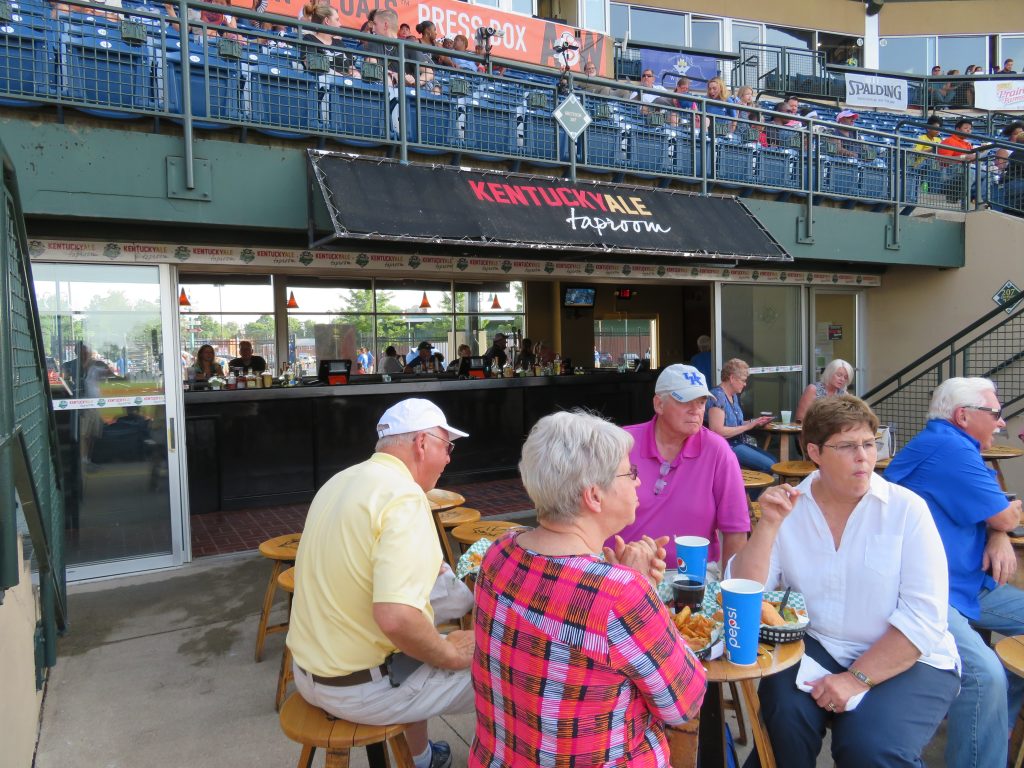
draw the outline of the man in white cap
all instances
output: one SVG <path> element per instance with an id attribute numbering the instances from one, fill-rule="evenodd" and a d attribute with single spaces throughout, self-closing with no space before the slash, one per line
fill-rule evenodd
<path id="1" fill-rule="evenodd" d="M 639 503 L 634 522 L 619 533 L 627 542 L 648 535 L 654 538 L 669 536 L 667 563 L 674 563 L 674 536 L 679 535 L 701 536 L 710 540 L 708 562 L 726 561 L 744 545 L 750 528 L 748 509 L 740 466 L 727 441 L 703 425 L 706 403 L 710 395 L 704 375 L 692 365 L 676 364 L 666 367 L 657 379 L 653 401 L 655 416 L 648 422 L 624 427 L 635 438 L 629 459 L 637 467 L 641 485 L 637 490 Z"/>
<path id="2" fill-rule="evenodd" d="M 406 733 L 417 768 L 448 768 L 452 756 L 447 743 L 427 741 L 427 720 L 435 715 L 473 711 L 473 692 L 469 670 L 473 654 L 473 633 L 458 630 L 442 637 L 435 629 L 430 597 L 442 567 L 442 554 L 426 496 L 450 460 L 455 440 L 469 435 L 448 425 L 444 413 L 428 399 L 406 399 L 389 408 L 378 422 L 376 451 L 368 460 L 337 473 L 317 493 L 308 512 L 296 561 L 295 588 L 287 644 L 293 655 L 296 687 L 305 700 L 345 720 L 374 725 L 409 723 Z"/>

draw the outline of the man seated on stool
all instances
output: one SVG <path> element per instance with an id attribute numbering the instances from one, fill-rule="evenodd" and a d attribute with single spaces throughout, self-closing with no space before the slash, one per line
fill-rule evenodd
<path id="1" fill-rule="evenodd" d="M 448 425 L 443 411 L 426 399 L 406 399 L 389 408 L 380 419 L 376 451 L 368 460 L 337 473 L 317 492 L 306 519 L 295 567 L 295 588 L 287 644 L 293 655 L 296 688 L 306 701 L 346 720 L 373 725 L 409 723 L 406 733 L 417 768 L 448 768 L 452 756 L 448 743 L 427 741 L 427 719 L 442 714 L 471 712 L 475 703 L 469 670 L 474 652 L 473 633 L 459 630 L 442 637 L 434 627 L 434 609 L 429 600 L 442 565 L 442 555 L 426 492 L 434 488 L 457 438 L 468 435 Z M 400 683 L 396 674 L 419 662 L 419 666 Z"/>
<path id="2" fill-rule="evenodd" d="M 638 489 L 639 506 L 634 521 L 620 532 L 624 540 L 631 541 L 647 535 L 653 538 L 669 535 L 668 551 L 673 552 L 675 535 L 701 536 L 710 540 L 708 562 L 714 572 L 720 553 L 724 563 L 744 546 L 750 527 L 749 514 L 741 470 L 736 456 L 725 439 L 703 426 L 706 404 L 710 394 L 703 374 L 692 365 L 674 364 L 664 369 L 657 379 L 653 401 L 655 416 L 650 422 L 624 427 L 635 438 L 629 461 L 638 467 L 641 485 Z M 719 545 L 719 531 L 723 534 L 721 549 Z"/>
<path id="3" fill-rule="evenodd" d="M 946 765 L 955 768 L 1007 765 L 1008 735 L 1024 697 L 1024 678 L 1007 674 L 995 653 L 978 634 L 976 627 L 1010 635 L 1024 634 L 1024 592 L 1007 584 L 1017 570 L 1016 556 L 1006 534 L 1019 524 L 1021 501 L 1008 502 L 992 470 L 986 467 L 980 452 L 992 446 L 994 433 L 1005 426 L 993 382 L 982 378 L 949 378 L 933 391 L 926 427 L 893 457 L 884 477 L 917 493 L 926 500 L 945 548 L 949 571 L 949 631 L 954 637 L 963 666 L 961 691 L 949 709 Z"/>
<path id="4" fill-rule="evenodd" d="M 263 373 L 267 368 L 266 360 L 262 356 L 254 355 L 251 341 L 245 340 L 239 343 L 239 357 L 232 359 L 228 364 L 228 369 L 247 369 L 255 373 Z"/>

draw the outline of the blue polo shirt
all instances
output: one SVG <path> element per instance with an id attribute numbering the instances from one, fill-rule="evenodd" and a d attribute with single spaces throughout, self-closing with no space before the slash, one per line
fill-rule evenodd
<path id="1" fill-rule="evenodd" d="M 946 552 L 949 570 L 950 604 L 969 619 L 979 619 L 980 609 L 978 597 L 981 589 L 995 589 L 995 581 L 981 569 L 987 538 L 986 520 L 1006 508 L 1008 501 L 998 482 L 994 471 L 986 466 L 981 456 L 979 442 L 947 420 L 931 419 L 920 433 L 895 455 L 884 474 L 885 479 L 914 491 L 926 501 L 936 524 Z"/>

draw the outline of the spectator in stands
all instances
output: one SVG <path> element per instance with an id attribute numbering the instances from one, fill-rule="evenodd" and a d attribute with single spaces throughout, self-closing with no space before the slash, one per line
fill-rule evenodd
<path id="1" fill-rule="evenodd" d="M 1014 68 L 1015 64 L 1014 60 L 1011 58 L 1007 58 L 1004 62 L 1002 68 L 995 73 L 1000 74 L 1015 74 Z"/>
<path id="2" fill-rule="evenodd" d="M 94 17 L 103 18 L 118 22 L 122 19 L 122 15 L 116 11 L 107 12 L 81 6 L 71 5 L 64 3 L 56 3 L 52 12 L 52 17 L 57 18 L 61 15 L 73 12 L 73 13 L 86 15 Z M 119 9 L 123 7 L 121 0 L 94 0 L 94 2 L 113 8 Z M 198 11 L 195 16 L 198 18 Z"/>
<path id="3" fill-rule="evenodd" d="M 639 101 L 644 104 L 650 104 L 660 97 L 658 94 L 647 91 L 634 91 L 630 98 L 632 101 Z M 644 88 L 652 89 L 665 90 L 656 85 L 654 72 L 650 69 L 644 69 L 642 73 L 640 83 Z"/>
<path id="4" fill-rule="evenodd" d="M 830 130 L 830 134 L 848 140 L 856 140 L 857 136 L 856 130 L 852 126 L 859 116 L 856 112 L 849 110 L 841 110 L 836 117 L 836 122 L 843 127 Z M 845 141 L 834 139 L 824 139 L 822 145 L 825 152 L 832 155 L 848 158 L 859 158 L 858 145 L 853 141 Z"/>
<path id="5" fill-rule="evenodd" d="M 398 36 L 402 39 L 415 39 L 412 35 L 410 25 L 407 23 L 401 23 L 399 27 Z"/>
<path id="6" fill-rule="evenodd" d="M 630 92 L 614 88 L 610 86 L 594 83 L 585 82 L 581 85 L 582 89 L 599 96 L 603 96 L 621 98 L 628 98 Z M 597 76 L 597 68 L 592 59 L 588 59 L 584 65 L 584 75 L 588 78 L 592 78 Z"/>
<path id="7" fill-rule="evenodd" d="M 766 130 L 766 138 L 767 146 L 787 148 L 799 148 L 801 144 L 802 133 L 801 128 L 801 122 L 792 118 L 795 113 L 783 112 L 772 112 L 771 121 Z M 780 106 L 788 109 L 789 102 L 783 102 Z"/>
<path id="8" fill-rule="evenodd" d="M 987 201 L 991 210 L 1003 211 L 1004 194 L 1005 190 L 1001 183 L 1008 166 L 1010 150 L 999 147 L 991 154 L 988 162 L 983 168 L 979 183 L 972 191 L 972 198 Z"/>
<path id="9" fill-rule="evenodd" d="M 969 164 L 966 171 L 969 176 L 968 190 L 974 186 L 975 174 L 973 163 L 978 155 L 973 151 L 974 146 L 963 137 L 954 133 L 943 140 L 937 150 L 939 156 L 953 158 L 952 162 L 948 160 L 939 161 L 945 177 L 944 182 L 946 197 L 949 202 L 959 202 L 963 195 L 964 183 L 964 164 Z M 965 118 L 961 118 L 954 124 L 955 132 L 971 134 L 973 126 L 971 121 Z"/>
<path id="10" fill-rule="evenodd" d="M 458 68 L 475 72 L 477 71 L 477 63 L 471 60 L 453 56 L 452 60 Z M 453 50 L 459 52 L 468 51 L 468 39 L 465 35 L 457 34 L 453 41 Z"/>
<path id="11" fill-rule="evenodd" d="M 398 61 L 398 45 L 394 43 L 378 42 L 366 44 L 365 49 L 369 54 L 378 54 L 386 57 L 386 67 L 390 84 L 395 87 L 399 84 Z M 391 9 L 377 9 L 373 17 L 374 33 L 386 39 L 397 40 L 398 20 L 397 13 Z M 416 85 L 417 81 L 414 72 L 416 64 L 409 61 L 404 77 L 404 85 Z M 367 61 L 376 61 L 376 59 L 367 57 Z"/>
<path id="12" fill-rule="evenodd" d="M 734 132 L 736 127 L 735 119 L 737 115 L 735 110 L 720 104 L 709 104 L 705 106 L 708 116 L 709 124 L 707 128 L 712 129 L 713 135 L 722 135 Z M 709 100 L 720 101 L 727 101 L 730 96 L 729 90 L 721 77 L 713 77 L 707 83 L 706 95 Z"/>
<path id="13" fill-rule="evenodd" d="M 754 91 L 751 86 L 744 85 L 737 89 L 734 97 L 736 103 L 743 107 L 757 107 Z"/>
<path id="14" fill-rule="evenodd" d="M 766 132 L 762 123 L 762 116 L 760 112 L 754 111 L 750 111 L 745 114 L 746 122 L 738 122 L 736 133 L 742 143 L 750 143 L 755 142 L 764 148 L 769 146 Z"/>
<path id="15" fill-rule="evenodd" d="M 1024 208 L 1024 148 L 1012 150 L 1008 156 L 1006 168 L 1001 178 L 1001 182 L 1004 202 L 1019 216 Z M 1024 144 L 1024 122 L 1016 121 L 1003 130 L 1003 135 L 1015 144 Z"/>
<path id="16" fill-rule="evenodd" d="M 784 100 L 777 106 L 777 111 L 784 113 L 794 115 L 798 114 L 800 106 L 798 98 L 794 95 L 791 94 L 786 96 Z"/>
<path id="17" fill-rule="evenodd" d="M 420 36 L 420 40 L 423 44 L 438 47 L 440 44 L 438 40 L 436 28 L 430 20 L 421 22 L 417 25 L 416 30 Z M 454 67 L 455 66 L 451 58 L 446 55 L 439 53 L 434 53 L 429 56 L 433 63 L 440 66 Z"/>
<path id="18" fill-rule="evenodd" d="M 931 115 L 926 122 L 926 129 L 925 133 L 917 137 L 917 144 L 913 147 L 914 153 L 936 153 L 936 146 L 942 141 L 939 135 L 942 125 L 942 119 L 935 115 Z M 922 154 L 916 154 L 912 161 L 914 167 L 920 167 L 927 161 L 927 166 L 934 166 L 934 162 Z"/>
<path id="19" fill-rule="evenodd" d="M 303 30 L 301 40 L 312 45 L 307 46 L 303 55 L 303 64 L 308 68 L 308 55 L 315 52 L 324 55 L 328 60 L 331 70 L 339 74 L 360 77 L 354 65 L 354 60 L 342 51 L 325 49 L 320 46 L 336 46 L 340 44 L 340 38 L 330 33 L 310 30 Z M 330 27 L 340 27 L 340 13 L 325 0 L 315 1 L 304 5 L 304 13 L 312 23 L 319 24 Z"/>
<path id="20" fill-rule="evenodd" d="M 929 100 L 932 106 L 944 105 L 948 105 L 953 102 L 955 95 L 955 83 L 947 81 L 942 83 L 931 80 L 928 88 Z M 937 66 L 932 68 L 932 78 L 941 76 L 941 68 Z M 959 70 L 950 70 L 947 74 L 958 74 Z"/>

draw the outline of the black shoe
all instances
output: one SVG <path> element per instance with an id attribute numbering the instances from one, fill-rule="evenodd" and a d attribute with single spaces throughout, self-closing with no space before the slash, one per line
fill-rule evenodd
<path id="1" fill-rule="evenodd" d="M 444 741 L 430 741 L 431 751 L 431 755 L 430 768 L 450 768 L 452 761 L 451 749 L 448 743 Z"/>

